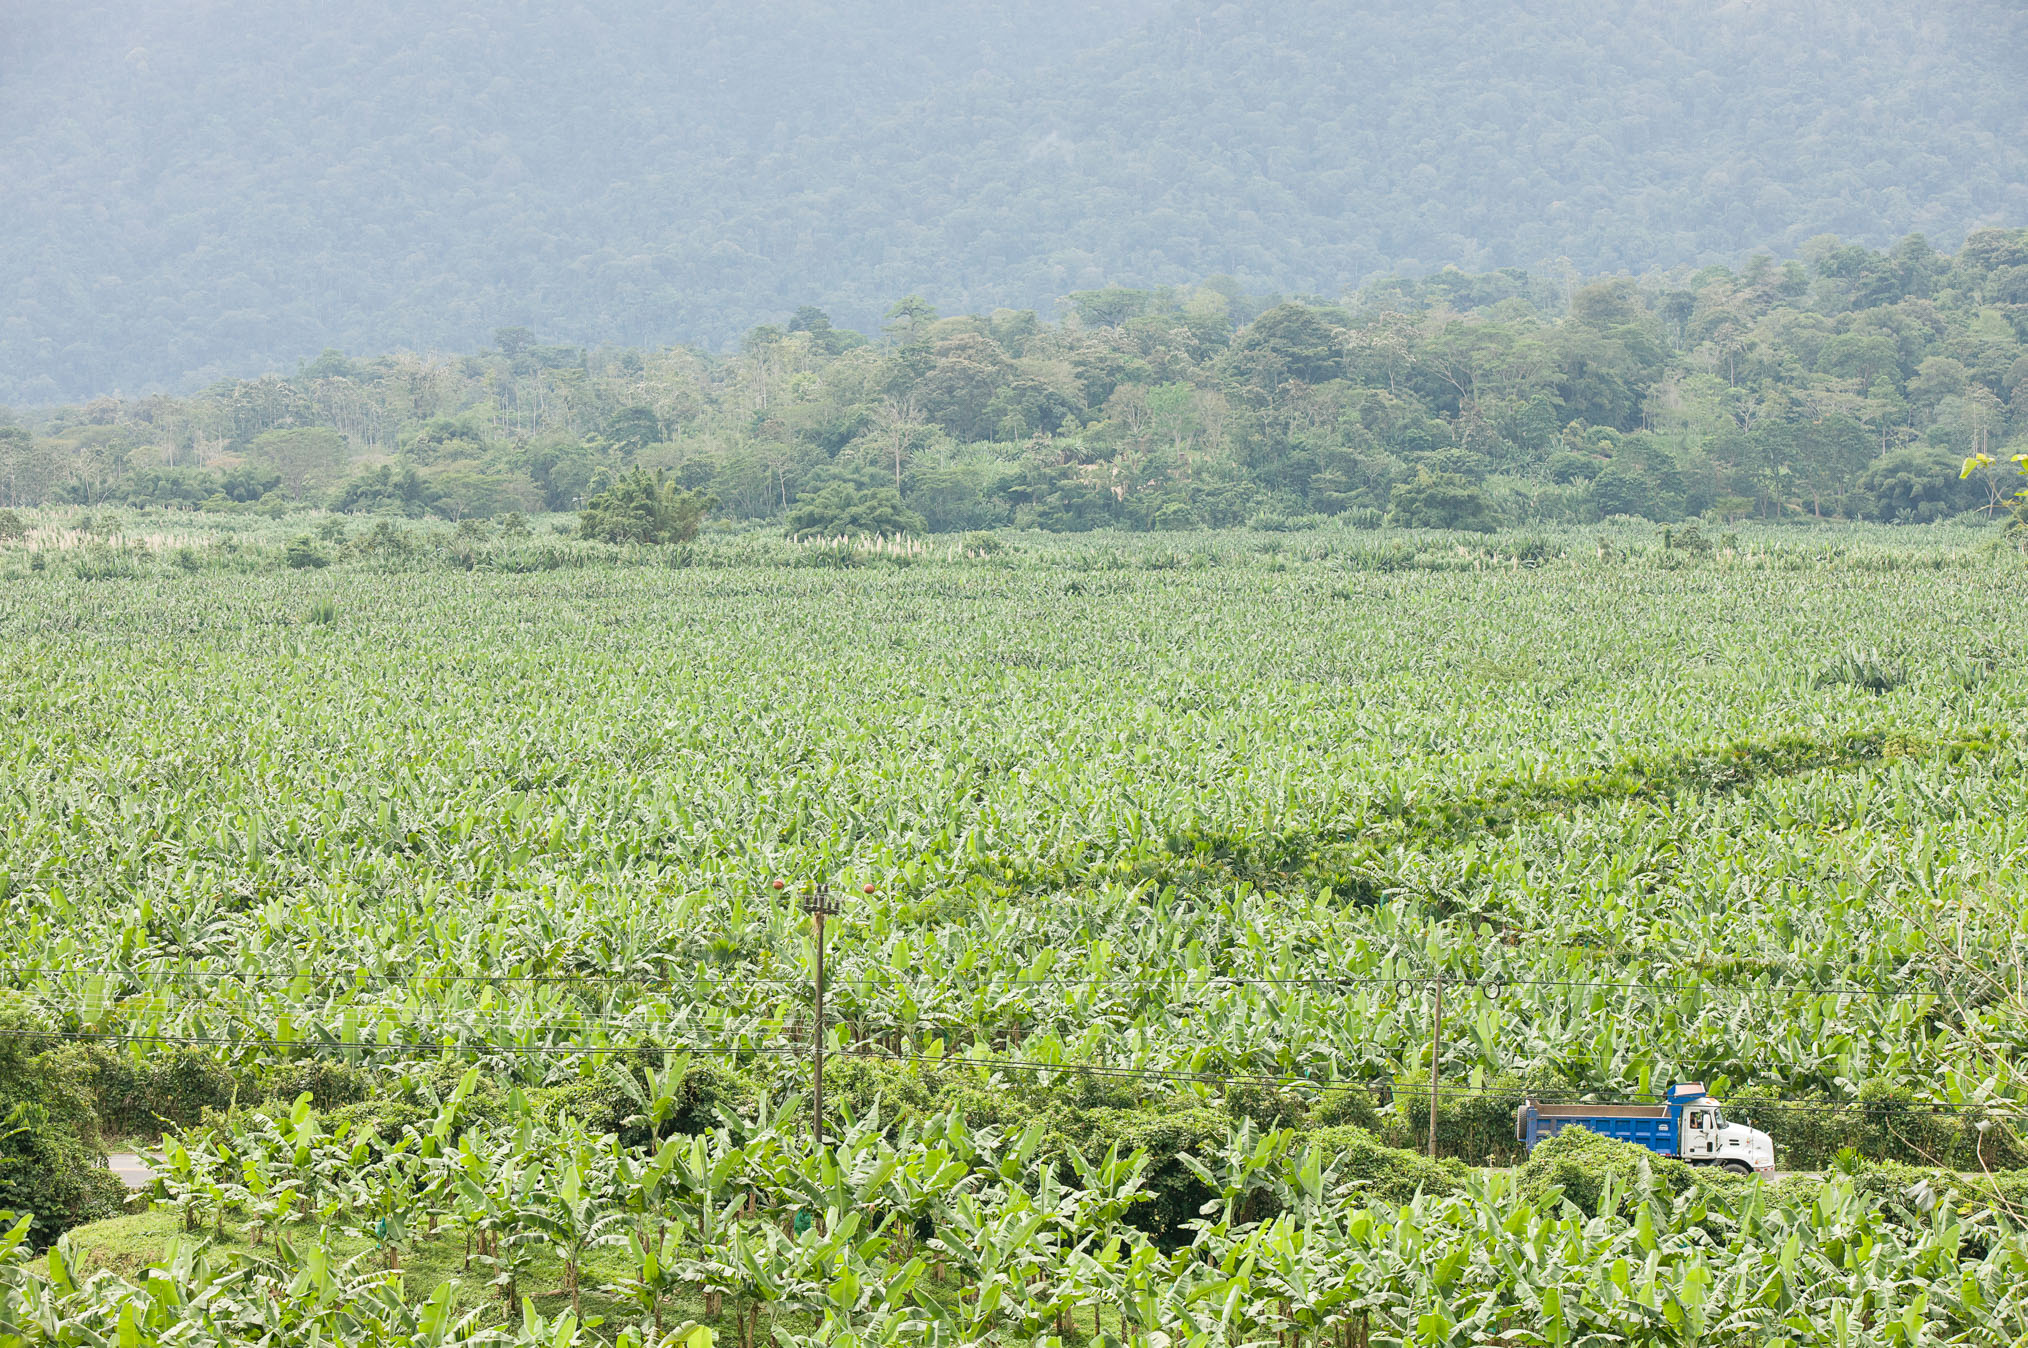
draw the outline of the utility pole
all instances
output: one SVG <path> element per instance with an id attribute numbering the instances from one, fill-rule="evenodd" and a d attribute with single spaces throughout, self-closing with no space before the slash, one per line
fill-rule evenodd
<path id="1" fill-rule="evenodd" d="M 1438 1093 L 1439 1067 L 1442 1039 L 1443 1001 L 1443 979 L 1439 976 L 1431 980 L 1434 991 L 1434 1011 L 1432 1031 L 1431 1082 L 1430 1088 L 1428 1154 L 1433 1161 L 1437 1158 Z"/>
<path id="2" fill-rule="evenodd" d="M 803 898 L 802 909 L 813 917 L 815 925 L 815 1032 L 813 1070 L 813 1126 L 816 1150 L 821 1154 L 824 1144 L 823 1066 L 826 1036 L 825 1015 L 825 933 L 827 916 L 836 915 L 839 910 L 827 884 L 819 883 Z"/>

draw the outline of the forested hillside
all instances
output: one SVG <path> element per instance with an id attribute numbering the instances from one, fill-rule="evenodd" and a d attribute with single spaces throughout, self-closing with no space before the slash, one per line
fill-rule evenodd
<path id="1" fill-rule="evenodd" d="M 540 8 L 362 0 L 339 11 L 226 0 L 170 7 L 123 0 L 42 1 L 7 16 L 0 60 L 0 401 L 35 406 L 117 390 L 175 389 L 293 363 L 322 349 L 475 348 L 498 326 L 523 325 L 575 344 L 723 343 L 814 301 L 848 325 L 871 326 L 898 296 L 917 291 L 945 310 L 1051 306 L 1066 292 L 1108 284 L 1180 284 L 1228 273 L 1244 288 L 1336 295 L 1381 273 L 1570 264 L 1578 273 L 1726 262 L 1832 231 L 1879 247 L 1912 230 L 1952 247 L 1973 227 L 2028 221 L 2028 15 L 2006 0 L 1863 0 L 1685 6 L 1656 0 L 1392 0 L 1240 6 L 1195 0 L 985 5 L 594 0 Z"/>
<path id="2" fill-rule="evenodd" d="M 308 506 L 456 519 L 579 509 L 617 480 L 709 494 L 716 515 L 816 533 L 1038 528 L 1313 527 L 1325 521 L 1476 529 L 1633 516 L 1661 521 L 1846 517 L 1908 522 L 2009 518 L 2014 455 L 2028 451 L 2028 231 L 1984 231 L 1952 257 L 1913 237 L 1882 251 L 1817 239 L 1798 261 L 1705 269 L 1684 280 L 1566 282 L 1515 271 L 1379 283 L 1334 306 L 1248 296 L 1232 286 L 1075 292 L 1061 323 L 1016 310 L 943 318 L 919 298 L 897 304 L 871 340 L 804 306 L 787 324 L 752 328 L 733 355 L 542 344 L 524 328 L 502 328 L 489 349 L 456 359 L 323 355 L 292 375 L 220 383 L 191 398 L 100 399 L 0 430 L 0 507 L 61 503 L 283 513 Z M 1960 464 L 1983 453 L 1994 463 L 1962 479 Z"/>

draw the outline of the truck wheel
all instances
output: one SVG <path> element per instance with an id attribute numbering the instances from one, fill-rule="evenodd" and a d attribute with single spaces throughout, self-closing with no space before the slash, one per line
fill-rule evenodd
<path id="1" fill-rule="evenodd" d="M 1719 1168 L 1729 1173 L 1742 1176 L 1749 1176 L 1755 1173 L 1753 1167 L 1744 1161 L 1729 1160 L 1721 1163 Z"/>

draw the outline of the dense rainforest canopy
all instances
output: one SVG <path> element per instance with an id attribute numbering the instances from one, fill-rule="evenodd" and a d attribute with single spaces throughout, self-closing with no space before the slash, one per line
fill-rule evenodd
<path id="1" fill-rule="evenodd" d="M 585 510 L 588 532 L 687 537 L 707 500 L 719 521 L 776 520 L 794 532 L 1217 527 L 1303 527 L 1323 521 L 1478 529 L 1539 520 L 1850 517 L 1907 522 L 2009 516 L 2014 455 L 2028 448 L 2028 230 L 1976 232 L 1954 256 L 1911 236 L 1883 252 L 1818 238 L 1794 261 L 1582 283 L 1512 271 L 1379 283 L 1338 304 L 1251 296 L 1234 284 L 1076 292 L 1059 323 L 1020 309 L 946 318 L 915 296 L 896 304 L 872 338 L 840 327 L 814 306 L 746 333 L 736 354 L 544 344 L 523 328 L 501 328 L 489 350 L 460 357 L 322 355 L 290 375 L 221 382 L 192 397 L 102 398 L 0 426 L 0 506 L 118 504 L 282 513 L 311 503 L 346 512 L 465 518 Z M 1994 463 L 1961 478 L 1960 465 L 1981 453 Z"/>
<path id="2" fill-rule="evenodd" d="M 918 291 L 945 312 L 1050 307 L 1072 290 L 1182 284 L 1224 273 L 1248 290 L 1341 295 L 1383 274 L 1512 267 L 1569 275 L 1731 263 L 1766 245 L 1785 257 L 1827 231 L 1880 248 L 1913 231 L 1952 249 L 1974 228 L 2028 221 L 2028 12 L 2009 0 L 1823 0 L 1687 5 L 1665 0 L 1374 0 L 1235 5 L 1214 0 L 1026 0 L 957 5 L 941 0 L 597 0 L 474 8 L 441 0 L 358 0 L 339 9 L 247 1 L 37 0 L 7 7 L 0 60 L 0 402 L 38 406 L 110 392 L 178 391 L 311 358 L 320 350 L 475 349 L 498 327 L 520 325 L 578 345 L 725 344 L 808 301 L 869 330 L 897 295 Z"/>

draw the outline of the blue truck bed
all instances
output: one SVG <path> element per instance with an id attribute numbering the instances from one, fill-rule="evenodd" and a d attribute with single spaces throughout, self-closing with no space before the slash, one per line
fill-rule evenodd
<path id="1" fill-rule="evenodd" d="M 1538 1142 L 1574 1125 L 1595 1133 L 1642 1146 L 1667 1156 L 1678 1155 L 1680 1147 L 1676 1110 L 1666 1105 L 1530 1104 L 1523 1107 L 1517 1120 L 1517 1138 L 1531 1151 Z"/>

